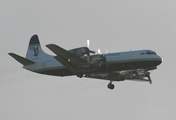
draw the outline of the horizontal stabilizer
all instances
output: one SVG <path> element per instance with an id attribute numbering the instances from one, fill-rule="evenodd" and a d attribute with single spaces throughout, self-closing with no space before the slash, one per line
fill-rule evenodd
<path id="1" fill-rule="evenodd" d="M 16 54 L 12 53 L 7 53 L 19 62 L 25 66 L 26 65 L 30 65 L 36 63 L 32 61 L 22 57 Z"/>

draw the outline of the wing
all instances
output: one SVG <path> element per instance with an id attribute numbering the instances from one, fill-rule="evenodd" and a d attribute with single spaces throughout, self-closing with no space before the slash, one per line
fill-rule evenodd
<path id="1" fill-rule="evenodd" d="M 136 70 L 132 70 L 116 71 L 104 73 L 100 73 L 86 74 L 85 77 L 92 78 L 107 80 L 114 81 L 122 81 L 127 80 L 138 81 L 142 82 L 144 81 L 152 83 L 150 76 L 150 72 L 147 71 L 149 70 L 142 69 L 138 69 Z"/>
<path id="2" fill-rule="evenodd" d="M 64 56 L 55 56 L 54 58 L 60 62 L 62 64 L 74 74 L 78 73 L 78 69 L 69 62 L 62 57 Z"/>
<path id="3" fill-rule="evenodd" d="M 83 64 L 88 62 L 82 59 L 83 58 L 78 57 L 75 55 L 60 47 L 54 44 L 50 44 L 45 46 L 47 47 L 53 52 L 57 55 L 60 56 L 64 56 L 62 57 L 73 64 Z"/>
<path id="4" fill-rule="evenodd" d="M 78 72 L 79 65 L 80 66 L 86 64 L 88 64 L 87 61 L 86 61 L 79 57 L 75 55 L 60 47 L 54 44 L 50 44 L 45 46 L 47 47 L 58 56 L 55 56 L 56 61 L 57 60 L 62 64 L 74 74 Z"/>
<path id="5" fill-rule="evenodd" d="M 117 81 L 124 81 L 125 80 L 119 73 L 107 72 L 105 73 L 99 73 L 87 74 L 86 73 L 84 77 L 91 78 L 100 79 L 104 80 Z"/>

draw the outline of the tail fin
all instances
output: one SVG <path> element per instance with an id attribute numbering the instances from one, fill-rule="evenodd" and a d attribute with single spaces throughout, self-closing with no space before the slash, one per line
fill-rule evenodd
<path id="1" fill-rule="evenodd" d="M 42 49 L 40 45 L 40 43 L 37 35 L 33 35 L 30 40 L 27 52 L 26 57 L 28 59 L 32 61 L 34 61 L 44 58 L 48 57 L 48 56 Z"/>

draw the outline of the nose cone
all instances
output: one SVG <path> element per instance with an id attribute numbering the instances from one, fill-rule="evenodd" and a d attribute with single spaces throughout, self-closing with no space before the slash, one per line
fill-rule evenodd
<path id="1" fill-rule="evenodd" d="M 159 56 L 158 55 L 158 59 L 157 62 L 158 60 L 158 65 L 160 65 L 162 63 L 163 59 Z"/>

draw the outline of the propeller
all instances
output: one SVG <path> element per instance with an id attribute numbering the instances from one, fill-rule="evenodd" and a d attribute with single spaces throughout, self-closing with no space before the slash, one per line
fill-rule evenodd
<path id="1" fill-rule="evenodd" d="M 91 41 L 87 40 L 87 46 L 89 49 L 90 42 Z"/>
<path id="2" fill-rule="evenodd" d="M 95 51 L 90 50 L 90 42 L 91 41 L 87 40 L 87 46 L 89 55 L 90 53 L 94 53 L 95 55 Z"/>
<path id="3" fill-rule="evenodd" d="M 101 59 L 106 61 L 106 58 L 101 52 L 99 48 L 98 51 L 99 55 L 103 58 Z"/>
<path id="4" fill-rule="evenodd" d="M 101 49 L 98 49 L 98 53 L 101 55 L 102 55 L 101 51 L 99 50 Z M 108 50 L 107 49 L 105 54 L 108 54 Z"/>
<path id="5" fill-rule="evenodd" d="M 99 50 L 101 49 L 98 49 L 98 53 L 101 55 L 102 55 L 101 51 Z"/>
<path id="6" fill-rule="evenodd" d="M 108 50 L 106 50 L 106 54 L 108 54 Z"/>
<path id="7" fill-rule="evenodd" d="M 108 50 L 105 51 L 107 52 L 103 55 L 100 50 L 99 48 L 98 51 L 98 52 L 102 58 L 102 59 L 105 63 L 108 68 L 110 66 L 107 64 L 105 55 L 108 54 Z"/>
<path id="8" fill-rule="evenodd" d="M 90 53 L 96 54 L 95 53 L 95 51 L 90 50 L 90 42 L 91 41 L 87 40 L 87 50 L 88 48 L 87 59 L 88 63 L 90 63 Z"/>

